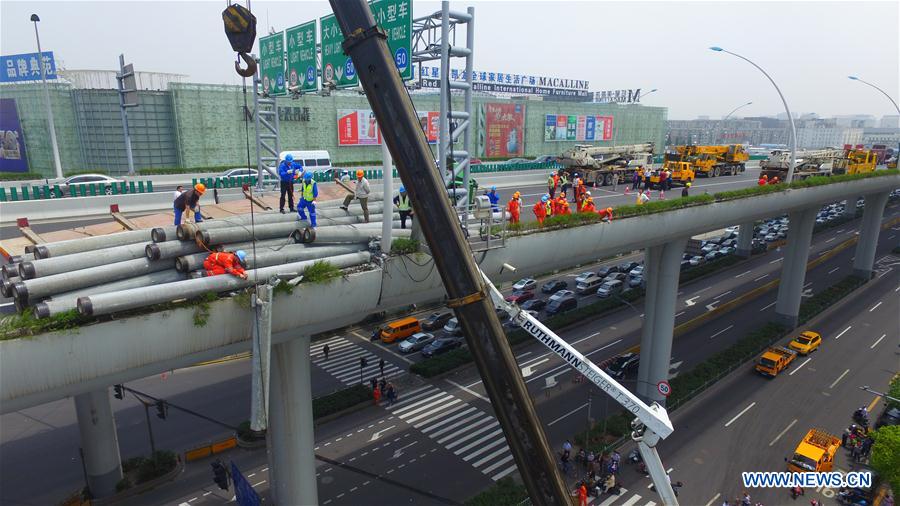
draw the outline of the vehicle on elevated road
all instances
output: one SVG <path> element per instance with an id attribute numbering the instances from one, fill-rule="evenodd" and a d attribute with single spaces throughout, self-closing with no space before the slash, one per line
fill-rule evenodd
<path id="1" fill-rule="evenodd" d="M 791 472 L 828 472 L 833 469 L 835 453 L 841 445 L 841 439 L 821 429 L 810 429 L 795 449 L 793 456 L 789 459 L 784 459 L 787 463 L 787 470 Z"/>
<path id="2" fill-rule="evenodd" d="M 818 349 L 822 342 L 821 335 L 815 332 L 809 331 L 804 331 L 790 342 L 787 346 L 791 349 L 802 355 L 806 355 Z"/>
<path id="3" fill-rule="evenodd" d="M 635 170 L 641 165 L 649 167 L 652 163 L 653 155 L 653 142 L 640 144 L 617 146 L 607 146 L 577 145 L 559 157 L 558 162 L 564 166 L 564 170 L 568 175 L 570 181 L 574 181 L 575 174 L 579 175 L 585 183 L 596 187 L 612 185 L 614 176 L 620 181 L 628 181 Z"/>
<path id="4" fill-rule="evenodd" d="M 71 187 L 75 185 L 84 185 L 88 186 L 95 185 L 104 195 L 113 195 L 112 185 L 122 183 L 123 180 L 114 178 L 101 174 L 79 174 L 67 178 L 62 181 L 58 185 L 63 196 L 71 193 Z M 51 192 L 51 198 L 55 197 L 55 194 Z"/>

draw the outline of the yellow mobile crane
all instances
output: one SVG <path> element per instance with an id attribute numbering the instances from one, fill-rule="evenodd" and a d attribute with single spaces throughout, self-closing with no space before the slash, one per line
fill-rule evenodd
<path id="1" fill-rule="evenodd" d="M 617 176 L 619 181 L 628 181 L 635 170 L 640 166 L 648 167 L 652 164 L 653 150 L 653 143 L 630 145 L 610 146 L 577 145 L 572 149 L 562 154 L 557 161 L 564 166 L 570 180 L 574 179 L 575 173 L 579 174 L 585 183 L 595 186 L 605 186 L 613 184 L 613 177 Z"/>
<path id="2" fill-rule="evenodd" d="M 675 152 L 681 155 L 681 162 L 691 162 L 691 167 L 696 176 L 715 177 L 722 175 L 737 175 L 745 170 L 745 164 L 749 159 L 749 155 L 741 144 L 733 144 L 731 145 L 709 145 L 705 146 L 691 145 L 675 147 Z"/>

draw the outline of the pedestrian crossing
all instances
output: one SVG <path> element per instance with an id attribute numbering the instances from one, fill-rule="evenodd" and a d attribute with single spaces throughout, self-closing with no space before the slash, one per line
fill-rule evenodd
<path id="1" fill-rule="evenodd" d="M 444 448 L 458 456 L 495 481 L 500 479 L 516 470 L 516 466 L 498 421 L 493 415 L 486 413 L 437 387 L 431 385 L 406 393 L 401 392 L 400 401 L 386 408 L 396 417 L 418 429 Z"/>
<path id="2" fill-rule="evenodd" d="M 336 336 L 329 339 L 310 344 L 310 355 L 313 364 L 321 368 L 343 383 L 349 386 L 359 384 L 360 380 L 360 358 L 365 358 L 367 362 L 366 366 L 362 368 L 362 374 L 363 382 L 368 382 L 372 377 L 382 378 L 379 366 L 380 357 L 343 337 Z M 384 372 L 385 379 L 404 374 L 404 370 L 389 362 L 385 361 Z M 327 344 L 329 348 L 329 357 L 325 358 L 323 348 Z"/>
<path id="3" fill-rule="evenodd" d="M 619 495 L 610 495 L 604 494 L 599 498 L 590 498 L 588 504 L 592 506 L 656 506 L 656 502 L 652 500 L 648 500 L 640 495 L 636 493 L 630 496 L 627 495 L 628 489 L 622 487 Z"/>

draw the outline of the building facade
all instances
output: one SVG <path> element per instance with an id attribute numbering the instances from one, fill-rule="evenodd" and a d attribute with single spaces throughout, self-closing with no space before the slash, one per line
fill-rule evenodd
<path id="1" fill-rule="evenodd" d="M 700 119 L 692 120 L 667 120 L 667 145 L 685 145 L 689 144 L 700 145 L 733 144 L 758 145 L 765 144 L 786 144 L 789 140 L 789 130 L 786 122 L 769 118 L 745 118 L 741 119 L 719 120 Z"/>

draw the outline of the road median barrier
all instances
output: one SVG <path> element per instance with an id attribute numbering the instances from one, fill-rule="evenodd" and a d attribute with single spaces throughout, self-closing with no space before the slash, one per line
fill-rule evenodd
<path id="1" fill-rule="evenodd" d="M 184 461 L 189 462 L 205 458 L 238 447 L 237 437 L 232 436 L 228 438 L 193 448 L 185 451 L 184 456 Z"/>

